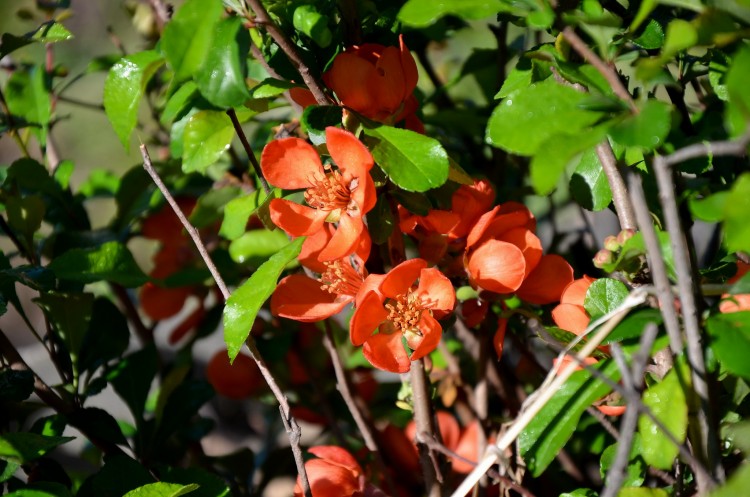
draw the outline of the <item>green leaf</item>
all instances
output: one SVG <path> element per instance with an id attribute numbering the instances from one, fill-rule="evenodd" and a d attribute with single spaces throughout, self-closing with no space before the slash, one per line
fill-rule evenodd
<path id="1" fill-rule="evenodd" d="M 340 126 L 342 122 L 343 109 L 339 106 L 317 106 L 311 105 L 304 109 L 301 119 L 301 123 L 309 138 L 312 143 L 317 146 L 325 143 L 326 139 L 325 128 L 331 126 Z"/>
<path id="2" fill-rule="evenodd" d="M 6 497 L 72 497 L 72 494 L 69 489 L 60 483 L 44 481 L 37 481 L 24 488 L 19 489 L 6 495 Z"/>
<path id="3" fill-rule="evenodd" d="M 599 211 L 604 209 L 612 202 L 612 194 L 607 177 L 597 155 L 595 148 L 590 148 L 583 153 L 579 163 L 571 177 L 569 188 L 572 196 L 579 205 L 585 209 L 592 211 Z"/>
<path id="4" fill-rule="evenodd" d="M 725 81 L 730 103 L 728 110 L 732 110 L 737 114 L 741 115 L 747 123 L 750 119 L 750 96 L 747 90 L 747 83 L 750 79 L 750 47 L 743 45 L 734 56 L 730 67 L 726 76 Z M 740 134 L 744 129 L 744 125 L 741 129 L 734 130 L 736 134 Z"/>
<path id="5" fill-rule="evenodd" d="M 224 217 L 219 232 L 220 235 L 230 240 L 235 240 L 245 233 L 250 216 L 256 211 L 262 202 L 265 196 L 262 190 L 259 189 L 248 195 L 238 197 L 230 201 L 224 208 Z"/>
<path id="6" fill-rule="evenodd" d="M 703 199 L 689 198 L 689 208 L 694 217 L 701 220 L 709 222 L 721 222 L 724 218 L 724 213 L 730 196 L 728 191 L 723 191 L 706 196 Z"/>
<path id="7" fill-rule="evenodd" d="M 118 308 L 108 298 L 100 297 L 94 301 L 88 329 L 84 336 L 80 351 L 79 366 L 81 371 L 89 370 L 93 372 L 100 366 L 113 359 L 121 357 L 126 350 L 129 343 L 130 332 L 126 318 Z"/>
<path id="8" fill-rule="evenodd" d="M 217 188 L 210 190 L 200 197 L 195 207 L 189 216 L 189 220 L 195 228 L 200 229 L 208 227 L 212 225 L 221 218 L 225 207 L 230 201 L 234 199 L 241 193 L 241 189 L 236 186 L 224 186 L 226 187 Z"/>
<path id="9" fill-rule="evenodd" d="M 299 6 L 294 10 L 293 19 L 293 24 L 295 29 L 311 38 L 316 44 L 322 48 L 327 47 L 331 43 L 333 36 L 328 26 L 328 17 L 321 14 L 315 6 L 316 5 L 304 4 Z"/>
<path id="10" fill-rule="evenodd" d="M 12 229 L 23 235 L 30 247 L 33 243 L 34 233 L 39 230 L 44 219 L 45 211 L 45 204 L 41 197 L 37 195 L 33 195 L 22 198 L 18 197 L 11 197 L 6 200 L 5 205 L 8 216 L 8 223 Z"/>
<path id="11" fill-rule="evenodd" d="M 187 0 L 174 14 L 170 20 L 164 27 L 160 45 L 166 59 L 174 72 L 174 80 L 178 82 L 191 77 L 202 65 L 208 53 L 216 26 L 221 18 L 223 11 L 221 3 L 213 0 Z"/>
<path id="12" fill-rule="evenodd" d="M 70 422 L 75 426 L 85 426 L 87 431 L 87 436 L 93 439 L 98 439 L 120 445 L 127 445 L 127 441 L 119 425 L 113 416 L 103 409 L 91 407 L 77 410 L 69 416 Z"/>
<path id="13" fill-rule="evenodd" d="M 259 267 L 257 271 L 237 289 L 232 294 L 227 301 L 224 311 L 224 337 L 230 359 L 234 360 L 248 336 L 260 308 L 271 295 L 276 287 L 278 278 L 284 269 L 299 253 L 305 238 L 300 236 L 271 257 Z"/>
<path id="14" fill-rule="evenodd" d="M 666 36 L 662 52 L 662 58 L 667 60 L 679 52 L 695 45 L 698 40 L 698 34 L 695 28 L 690 22 L 680 19 L 673 19 L 667 26 Z"/>
<path id="15" fill-rule="evenodd" d="M 69 40 L 73 38 L 73 34 L 69 31 L 60 23 L 53 20 L 44 23 L 32 34 L 26 36 L 33 41 L 46 44 Z"/>
<path id="16" fill-rule="evenodd" d="M 208 167 L 216 162 L 229 147 L 234 136 L 234 129 L 230 119 L 224 112 L 207 110 L 198 112 L 190 117 L 186 124 L 183 137 L 184 145 L 182 168 L 185 173 L 196 172 L 204 173 Z"/>
<path id="17" fill-rule="evenodd" d="M 4 369 L 0 371 L 0 402 L 20 402 L 28 398 L 34 392 L 34 376 L 32 372 L 28 370 L 22 370 Z"/>
<path id="18" fill-rule="evenodd" d="M 133 459 L 123 454 L 115 454 L 104 458 L 105 463 L 101 470 L 85 481 L 84 486 L 88 485 L 89 493 L 84 495 L 99 497 L 121 497 L 127 492 L 154 481 L 154 477 L 139 463 Z M 127 474 L 127 478 L 122 477 Z M 78 495 L 82 494 L 81 490 Z"/>
<path id="19" fill-rule="evenodd" d="M 427 0 L 408 0 L 398 12 L 398 19 L 406 25 L 419 28 L 429 26 L 445 15 L 455 15 L 464 19 L 477 20 L 492 16 L 503 10 L 503 3 L 498 0 L 445 0 L 438 2 Z"/>
<path id="20" fill-rule="evenodd" d="M 223 479 L 215 474 L 196 467 L 184 468 L 177 468 L 171 467 L 160 474 L 162 482 L 177 483 L 185 485 L 193 483 L 197 483 L 200 487 L 190 497 L 231 497 L 231 491 Z"/>
<path id="21" fill-rule="evenodd" d="M 566 492 L 559 495 L 559 497 L 598 497 L 598 493 L 591 489 L 584 488 L 580 488 L 570 492 Z"/>
<path id="22" fill-rule="evenodd" d="M 711 340 L 711 348 L 716 355 L 723 368 L 732 373 L 746 379 L 750 379 L 750 363 L 747 359 L 747 352 L 750 348 L 750 311 L 737 312 L 715 315 L 709 318 L 706 323 Z"/>
<path id="23" fill-rule="evenodd" d="M 28 70 L 16 70 L 9 79 L 5 91 L 5 96 L 10 114 L 21 116 L 28 122 L 39 126 L 31 128 L 42 146 L 46 146 L 47 134 L 52 112 L 50 95 L 47 87 L 48 83 L 46 72 L 42 66 L 35 66 Z"/>
<path id="24" fill-rule="evenodd" d="M 566 169 L 584 150 L 588 149 L 606 137 L 602 129 L 596 129 L 581 135 L 556 134 L 545 140 L 531 160 L 530 169 L 530 178 L 537 195 L 547 195 L 552 192 Z"/>
<path id="25" fill-rule="evenodd" d="M 632 39 L 633 43 L 643 49 L 657 49 L 663 46 L 665 38 L 664 30 L 661 24 L 654 19 L 650 19 L 645 27 L 644 27 L 639 36 Z"/>
<path id="26" fill-rule="evenodd" d="M 258 265 L 266 259 L 280 250 L 288 244 L 289 240 L 287 236 L 283 231 L 277 230 L 271 231 L 264 229 L 257 229 L 246 232 L 230 244 L 229 249 L 229 253 L 233 261 L 241 264 Z"/>
<path id="27" fill-rule="evenodd" d="M 157 411 L 158 430 L 157 435 L 157 444 L 164 443 L 174 433 L 189 423 L 191 419 L 205 403 L 212 399 L 215 395 L 214 389 L 207 381 L 199 380 L 186 380 L 177 385 L 166 400 L 162 411 Z"/>
<path id="28" fill-rule="evenodd" d="M 600 118 L 600 114 L 581 109 L 579 105 L 588 95 L 556 82 L 551 78 L 518 91 L 511 97 L 506 98 L 494 110 L 488 123 L 486 134 L 487 142 L 494 146 L 519 155 L 534 155 L 540 148 L 543 143 L 553 136 L 563 134 L 585 136 L 584 130 Z"/>
<path id="29" fill-rule="evenodd" d="M 75 439 L 74 437 L 44 436 L 32 433 L 20 432 L 11 432 L 0 435 L 0 458 L 14 462 L 24 464 L 39 458 L 43 456 L 58 446 Z"/>
<path id="30" fill-rule="evenodd" d="M 175 120 L 178 116 L 182 116 L 185 109 L 191 102 L 198 91 L 197 85 L 192 81 L 187 81 L 179 87 L 176 92 L 169 97 L 160 118 L 160 122 L 166 124 Z"/>
<path id="31" fill-rule="evenodd" d="M 94 299 L 94 295 L 90 293 L 64 293 L 51 292 L 44 293 L 39 297 L 32 300 L 43 310 L 53 329 L 61 338 L 73 360 L 77 362 L 85 334 L 88 330 L 91 317 Z"/>
<path id="32" fill-rule="evenodd" d="M 750 249 L 750 223 L 747 222 L 747 213 L 750 212 L 750 173 L 744 173 L 736 179 L 728 195 L 724 208 L 724 228 L 725 240 L 727 248 L 730 252 L 741 251 L 746 251 Z"/>
<path id="33" fill-rule="evenodd" d="M 8 33 L 3 33 L 0 39 L 0 59 L 4 58 L 7 55 L 23 47 L 32 43 L 33 42 L 26 37 L 21 37 Z"/>
<path id="34" fill-rule="evenodd" d="M 247 55 L 250 49 L 250 37 L 248 31 L 243 26 L 243 20 L 237 16 L 220 21 L 216 26 L 213 39 L 204 62 L 194 78 L 203 96 L 211 103 L 221 108 L 228 108 L 239 107 L 250 97 L 245 80 L 247 67 Z"/>
<path id="35" fill-rule="evenodd" d="M 390 206 L 389 200 L 387 195 L 379 195 L 376 204 L 372 211 L 367 215 L 368 229 L 373 242 L 378 245 L 386 242 L 390 236 L 394 228 L 395 224 L 393 213 Z"/>
<path id="36" fill-rule="evenodd" d="M 144 93 L 147 84 L 157 71 L 164 64 L 164 60 L 157 51 L 149 50 L 124 57 L 111 68 L 105 82 L 103 104 L 108 118 L 120 140 L 127 149 L 131 134 L 136 125 L 139 105 Z"/>
<path id="37" fill-rule="evenodd" d="M 621 489 L 619 493 L 618 492 L 618 497 L 670 497 L 670 494 L 666 490 L 659 488 L 635 487 L 626 487 Z"/>
<path id="38" fill-rule="evenodd" d="M 641 446 L 640 436 L 636 433 L 633 438 L 630 453 L 629 451 L 628 462 L 625 473 L 625 478 L 622 483 L 623 486 L 639 486 L 644 482 L 646 473 L 648 468 L 642 457 L 640 456 Z M 607 474 L 614 461 L 619 442 L 606 448 L 602 453 L 600 461 L 600 474 L 604 480 Z"/>
<path id="39" fill-rule="evenodd" d="M 686 381 L 688 369 L 677 363 L 660 383 L 649 388 L 643 395 L 643 403 L 650 408 L 653 414 L 675 438 L 681 444 L 686 437 L 688 418 L 688 409 L 685 396 L 681 382 Z M 638 422 L 642 448 L 641 455 L 649 465 L 662 469 L 670 469 L 678 453 L 678 447 L 670 441 L 648 416 L 641 415 Z"/>
<path id="40" fill-rule="evenodd" d="M 135 287 L 143 285 L 148 279 L 138 266 L 128 248 L 118 242 L 114 241 L 105 243 L 98 247 L 83 249 L 73 249 L 66 252 L 52 261 L 47 267 L 53 271 L 58 278 L 85 283 L 90 283 L 103 280 L 117 283 L 126 287 Z"/>
<path id="41" fill-rule="evenodd" d="M 576 429 L 580 418 L 586 408 L 611 391 L 610 387 L 590 375 L 587 371 L 576 371 L 533 419 L 520 435 L 518 441 L 520 452 L 533 476 L 539 476 L 554 459 Z M 614 381 L 619 380 L 619 370 L 613 361 L 606 361 L 596 365 L 603 373 Z"/>
<path id="42" fill-rule="evenodd" d="M 257 99 L 277 97 L 290 89 L 299 86 L 299 85 L 287 81 L 274 78 L 266 78 L 250 90 L 249 94 L 250 98 Z"/>
<path id="43" fill-rule="evenodd" d="M 647 150 L 653 150 L 662 146 L 671 126 L 671 105 L 650 98 L 640 109 L 639 113 L 634 115 L 630 114 L 621 121 L 610 128 L 609 133 L 614 140 L 627 147 L 640 147 Z"/>
<path id="44" fill-rule="evenodd" d="M 659 325 L 664 321 L 660 311 L 656 309 L 641 309 L 639 310 L 630 312 L 602 342 L 603 345 L 635 338 L 640 337 L 644 329 L 648 324 L 653 323 Z"/>
<path id="45" fill-rule="evenodd" d="M 609 278 L 600 278 L 593 282 L 588 288 L 584 302 L 584 306 L 593 321 L 594 320 L 609 313 L 621 305 L 629 293 L 627 287 L 620 281 Z"/>
<path id="46" fill-rule="evenodd" d="M 189 493 L 200 487 L 196 484 L 185 485 L 161 482 L 156 482 L 137 488 L 127 493 L 122 497 L 178 497 Z"/>
<path id="47" fill-rule="evenodd" d="M 376 128 L 365 128 L 365 133 L 368 137 L 367 141 L 376 162 L 396 185 L 407 191 L 423 192 L 441 186 L 446 182 L 449 172 L 449 162 L 447 153 L 438 141 L 413 131 L 386 126 L 381 126 Z"/>
<path id="48" fill-rule="evenodd" d="M 143 419 L 143 413 L 149 391 L 158 370 L 158 357 L 154 346 L 149 346 L 132 353 L 116 364 L 107 374 L 107 378 L 117 393 L 127 404 L 137 424 Z"/>
<path id="49" fill-rule="evenodd" d="M 750 465 L 746 461 L 737 469 L 735 471 L 724 485 L 716 489 L 710 493 L 709 497 L 736 497 L 744 494 L 750 486 Z"/>

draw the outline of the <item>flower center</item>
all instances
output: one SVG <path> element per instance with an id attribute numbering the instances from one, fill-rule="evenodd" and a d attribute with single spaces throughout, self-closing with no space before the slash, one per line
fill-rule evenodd
<path id="1" fill-rule="evenodd" d="M 305 200 L 310 207 L 321 210 L 329 211 L 333 214 L 336 212 L 335 219 L 326 219 L 326 221 L 333 222 L 337 222 L 340 215 L 343 210 L 347 210 L 351 201 L 351 193 L 356 187 L 356 180 L 351 182 L 351 184 L 346 184 L 341 174 L 338 170 L 333 170 L 330 165 L 325 165 L 325 174 L 318 173 L 310 180 L 314 186 L 307 189 L 304 194 Z"/>
<path id="2" fill-rule="evenodd" d="M 415 332 L 419 334 L 418 325 L 424 311 L 429 309 L 433 306 L 431 302 L 421 299 L 418 296 L 413 290 L 409 290 L 406 294 L 401 294 L 384 305 L 388 313 L 388 320 L 392 322 L 395 328 L 400 331 L 406 333 Z"/>
<path id="3" fill-rule="evenodd" d="M 321 275 L 319 280 L 322 284 L 321 289 L 333 294 L 355 297 L 357 293 L 362 285 L 363 279 L 362 275 L 355 270 L 352 265 L 341 259 L 330 262 L 324 262 L 326 269 Z"/>

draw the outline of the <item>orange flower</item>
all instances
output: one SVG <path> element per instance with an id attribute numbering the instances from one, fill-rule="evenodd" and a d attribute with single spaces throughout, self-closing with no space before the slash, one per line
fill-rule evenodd
<path id="1" fill-rule="evenodd" d="M 364 229 L 362 216 L 374 207 L 376 200 L 375 187 L 369 172 L 374 164 L 372 156 L 365 146 L 351 133 L 334 127 L 327 127 L 326 132 L 328 150 L 337 167 L 323 165 L 317 152 L 310 144 L 298 138 L 286 138 L 272 141 L 264 148 L 261 158 L 261 168 L 266 179 L 274 186 L 290 190 L 306 189 L 304 195 L 307 205 L 302 205 L 283 199 L 273 199 L 269 205 L 272 222 L 294 237 L 313 235 L 323 230 L 326 223 L 338 223 L 333 235 L 319 255 L 319 261 L 330 261 L 341 258 L 354 252 Z"/>
<path id="2" fill-rule="evenodd" d="M 482 215 L 468 234 L 464 262 L 472 284 L 476 285 L 486 290 L 501 294 L 516 293 L 519 298 L 534 304 L 544 304 L 556 301 L 565 287 L 573 278 L 572 268 L 564 259 L 555 255 L 543 255 L 540 241 L 533 232 L 535 228 L 535 219 L 526 206 L 513 202 L 507 202 Z"/>
<path id="3" fill-rule="evenodd" d="M 410 369 L 410 361 L 420 359 L 434 350 L 441 338 L 442 328 L 436 320 L 448 314 L 455 305 L 455 294 L 451 283 L 437 268 L 427 268 L 427 262 L 422 259 L 413 259 L 404 262 L 395 267 L 383 278 L 378 291 L 372 290 L 363 293 L 350 322 L 350 339 L 355 346 L 364 345 L 363 354 L 374 366 L 387 371 L 403 373 Z M 406 351 L 402 343 L 402 337 L 411 350 L 411 355 Z"/>
<path id="4" fill-rule="evenodd" d="M 729 313 L 750 310 L 750 294 L 737 294 L 733 295 L 727 294 L 723 294 L 719 309 L 721 313 Z M 750 270 L 750 265 L 741 261 L 737 261 L 737 270 L 736 275 L 729 279 L 727 283 L 732 284 L 736 283 L 739 280 Z"/>
<path id="5" fill-rule="evenodd" d="M 307 450 L 319 458 L 309 460 L 304 464 L 313 497 L 358 497 L 362 495 L 365 489 L 365 478 L 362 468 L 349 452 L 337 446 L 317 446 Z M 294 497 L 302 497 L 303 493 L 299 477 L 294 489 Z"/>
<path id="6" fill-rule="evenodd" d="M 584 307 L 584 301 L 588 289 L 595 279 L 584 275 L 582 278 L 575 280 L 566 286 L 560 298 L 560 304 L 555 307 L 552 311 L 552 317 L 557 326 L 562 329 L 580 336 L 589 324 L 590 318 Z"/>
<path id="7" fill-rule="evenodd" d="M 413 120 L 413 115 L 418 105 L 413 94 L 418 78 L 417 65 L 400 35 L 398 47 L 370 43 L 348 48 L 334 59 L 331 67 L 323 76 L 324 81 L 336 94 L 341 104 L 371 119 L 390 124 L 409 118 Z"/>

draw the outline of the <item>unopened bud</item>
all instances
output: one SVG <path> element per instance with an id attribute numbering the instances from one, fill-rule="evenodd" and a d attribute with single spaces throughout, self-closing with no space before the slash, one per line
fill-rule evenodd
<path id="1" fill-rule="evenodd" d="M 617 241 L 621 246 L 625 244 L 628 240 L 634 236 L 636 232 L 632 229 L 623 229 L 617 236 Z"/>
<path id="2" fill-rule="evenodd" d="M 610 235 L 605 238 L 603 244 L 605 249 L 615 252 L 620 250 L 621 246 L 618 236 Z"/>
<path id="3" fill-rule="evenodd" d="M 612 251 L 607 249 L 603 249 L 598 251 L 593 259 L 593 263 L 595 267 L 602 269 L 606 265 L 612 264 L 614 258 Z"/>

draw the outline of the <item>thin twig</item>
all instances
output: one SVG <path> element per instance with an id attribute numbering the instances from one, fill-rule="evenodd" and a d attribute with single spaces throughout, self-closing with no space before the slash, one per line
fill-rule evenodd
<path id="1" fill-rule="evenodd" d="M 745 156 L 750 145 L 750 123 L 748 123 L 747 130 L 740 136 L 735 139 L 731 140 L 698 143 L 682 148 L 669 155 L 660 158 L 666 166 L 672 166 L 691 159 L 709 156 Z"/>
<path id="2" fill-rule="evenodd" d="M 658 328 L 655 323 L 650 323 L 645 328 L 640 340 L 639 349 L 633 358 L 632 368 L 629 368 L 621 348 L 617 343 L 612 344 L 611 350 L 620 370 L 625 392 L 625 397 L 628 407 L 624 414 L 621 426 L 615 458 L 607 474 L 606 483 L 600 497 L 616 497 L 625 479 L 632 443 L 637 429 L 639 409 L 635 406 L 641 404 L 640 391 L 643 386 L 643 376 L 653 343 L 658 333 Z"/>
<path id="3" fill-rule="evenodd" d="M 616 95 L 626 102 L 632 112 L 636 115 L 639 111 L 632 97 L 621 81 L 616 71 L 595 54 L 582 39 L 578 36 L 573 28 L 569 26 L 562 31 L 563 36 L 570 44 L 582 57 L 599 71 L 601 75 L 605 78 Z"/>
<path id="4" fill-rule="evenodd" d="M 653 162 L 653 168 L 659 191 L 659 197 L 664 215 L 665 225 L 669 233 L 676 273 L 680 302 L 680 307 L 687 343 L 687 356 L 691 371 L 692 386 L 700 401 L 700 409 L 697 414 L 699 423 L 694 428 L 698 435 L 699 440 L 693 440 L 694 448 L 721 482 L 724 478 L 724 472 L 720 462 L 719 439 L 712 417 L 707 374 L 704 355 L 703 343 L 699 321 L 696 293 L 700 291 L 694 283 L 693 272 L 689 252 L 687 234 L 682 228 L 674 191 L 674 184 L 672 172 L 662 156 L 655 156 Z M 713 482 L 697 478 L 699 492 L 706 493 L 713 488 Z"/>
<path id="5" fill-rule="evenodd" d="M 146 327 L 141 319 L 139 314 L 125 288 L 116 283 L 110 283 L 110 285 L 121 304 L 124 307 L 126 315 L 135 329 L 135 331 L 143 345 L 146 345 L 154 342 L 153 330 Z"/>
<path id="6" fill-rule="evenodd" d="M 164 25 L 170 21 L 172 13 L 172 6 L 168 4 L 162 0 L 149 0 L 156 17 L 157 25 L 160 31 L 163 29 Z"/>
<path id="7" fill-rule="evenodd" d="M 635 229 L 636 227 L 634 208 L 630 200 L 624 180 L 618 168 L 616 160 L 610 142 L 606 138 L 596 146 L 596 153 L 607 178 L 612 194 L 612 198 L 617 214 L 620 223 L 621 229 Z"/>
<path id="8" fill-rule="evenodd" d="M 312 496 L 304 464 L 304 460 L 300 446 L 301 430 L 297 422 L 291 414 L 288 400 L 281 390 L 258 350 L 254 340 L 250 334 L 245 343 L 251 356 L 278 402 L 283 424 L 288 435 L 304 495 L 308 497 Z M 197 231 L 186 218 L 154 168 L 145 145 L 141 144 L 140 148 L 144 163 L 144 167 L 166 199 L 191 237 L 220 290 L 225 301 L 229 299 L 230 293 L 224 281 L 210 257 Z"/>
<path id="9" fill-rule="evenodd" d="M 261 170 L 260 165 L 257 160 L 238 119 L 235 110 L 230 108 L 226 112 L 232 122 L 234 128 L 241 142 L 250 162 L 252 165 L 266 195 L 270 195 L 271 189 Z"/>
<path id="10" fill-rule="evenodd" d="M 649 213 L 640 175 L 632 174 L 629 179 L 630 192 L 633 205 L 635 209 L 636 219 L 646 247 L 646 255 L 659 302 L 660 308 L 669 340 L 672 355 L 676 356 L 682 353 L 683 345 L 679 322 L 674 303 L 674 297 L 668 276 L 666 267 L 654 227 L 653 219 Z"/>
<path id="11" fill-rule="evenodd" d="M 330 105 L 331 101 L 325 93 L 323 86 L 311 72 L 309 67 L 304 63 L 295 46 L 289 39 L 283 31 L 281 31 L 271 19 L 267 11 L 260 0 L 247 0 L 247 4 L 251 7 L 255 15 L 255 23 L 264 27 L 288 58 L 295 68 L 298 71 L 319 105 Z"/>
<path id="12" fill-rule="evenodd" d="M 416 440 L 425 486 L 427 497 L 440 497 L 442 493 L 442 477 L 436 453 L 425 443 L 424 439 L 434 439 L 436 433 L 428 382 L 425 371 L 423 359 L 412 361 L 409 376 L 411 381 L 414 412 L 414 419 L 418 436 Z"/>

